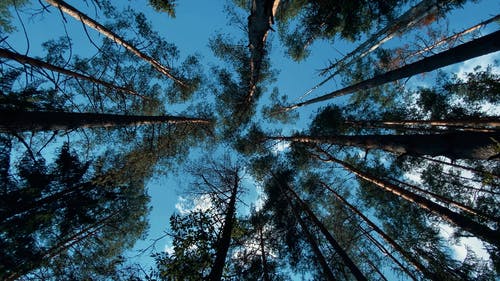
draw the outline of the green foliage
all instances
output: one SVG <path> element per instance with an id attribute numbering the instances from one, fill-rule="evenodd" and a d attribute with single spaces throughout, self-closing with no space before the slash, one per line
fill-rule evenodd
<path id="1" fill-rule="evenodd" d="M 175 12 L 176 0 L 149 0 L 149 5 L 159 12 L 164 12 L 166 13 L 173 18 L 175 18 Z"/>

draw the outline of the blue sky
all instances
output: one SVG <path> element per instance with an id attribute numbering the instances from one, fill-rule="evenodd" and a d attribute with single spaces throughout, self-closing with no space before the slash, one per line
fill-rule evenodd
<path id="1" fill-rule="evenodd" d="M 208 72 L 209 67 L 217 63 L 208 47 L 209 38 L 217 32 L 227 33 L 238 38 L 247 38 L 236 26 L 229 26 L 225 6 L 229 3 L 219 0 L 206 1 L 194 0 L 179 0 L 175 18 L 170 18 L 165 14 L 156 13 L 141 0 L 134 1 L 114 1 L 144 12 L 152 22 L 155 29 L 169 41 L 177 45 L 182 57 L 190 54 L 197 53 L 203 56 L 203 64 Z M 322 41 L 315 42 L 311 47 L 312 54 L 308 59 L 299 63 L 293 62 L 285 56 L 276 34 L 271 34 L 269 40 L 272 44 L 271 58 L 274 68 L 279 70 L 277 86 L 282 94 L 286 94 L 292 102 L 321 80 L 317 75 L 317 71 L 327 65 L 329 61 L 336 59 L 352 50 L 354 44 L 338 40 L 334 42 Z M 149 181 L 148 187 L 151 197 L 152 210 L 150 216 L 151 227 L 145 240 L 138 243 L 135 249 L 141 249 L 150 244 L 151 240 L 162 236 L 167 227 L 170 215 L 175 209 L 179 194 L 176 192 L 189 183 L 189 179 L 183 178 L 177 175 L 159 176 Z M 51 13 L 37 16 L 33 19 L 23 18 L 29 40 L 29 53 L 32 56 L 39 55 L 41 43 L 64 33 L 61 16 L 58 10 L 50 8 Z M 483 0 L 476 4 L 468 4 L 465 8 L 452 12 L 446 21 L 441 21 L 437 24 L 450 24 L 450 31 L 459 31 L 492 16 L 500 10 L 500 2 L 495 0 Z M 83 56 L 93 54 L 95 50 L 88 40 L 80 23 L 70 17 L 66 17 L 66 27 L 73 40 L 75 53 Z M 302 129 L 309 123 L 311 114 L 327 102 L 299 109 L 301 117 L 299 121 L 288 129 Z M 28 46 L 21 28 L 6 39 L 19 53 L 28 50 Z M 331 81 L 308 97 L 313 97 L 340 87 L 339 82 Z M 94 17 L 94 10 L 79 1 L 67 1 Z M 384 46 L 396 46 L 402 42 L 413 38 L 414 33 L 391 41 Z M 469 66 L 471 62 L 448 67 L 448 71 L 457 71 Z M 499 53 L 477 60 L 486 63 L 500 58 Z M 497 23 L 482 31 L 484 35 L 499 28 Z M 163 250 L 167 242 L 165 238 L 157 243 L 157 250 Z M 415 83 L 433 83 L 417 76 Z M 254 191 L 248 196 L 249 200 L 255 200 L 256 196 Z M 38 2 L 33 0 L 33 7 L 39 8 Z M 90 32 L 94 38 L 99 37 L 94 31 Z M 143 257 L 142 261 L 146 263 L 151 259 Z M 168 112 L 176 112 L 175 107 Z M 267 124 L 268 127 L 276 127 L 272 124 Z M 260 103 L 265 103 L 265 96 Z M 135 256 L 132 251 L 129 256 Z M 252 185 L 250 179 L 247 184 Z"/>

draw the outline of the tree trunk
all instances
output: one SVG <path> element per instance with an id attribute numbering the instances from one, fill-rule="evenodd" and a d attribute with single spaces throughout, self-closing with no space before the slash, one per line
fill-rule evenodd
<path id="1" fill-rule="evenodd" d="M 89 27 L 94 29 L 114 42 L 122 46 L 135 55 L 150 64 L 158 71 L 174 81 L 176 83 L 184 87 L 187 86 L 181 81 L 170 73 L 170 69 L 164 66 L 154 59 L 138 50 L 138 49 L 122 38 L 113 32 L 65 2 L 61 0 L 45 0 L 46 2 L 55 7 L 79 21 L 80 21 Z"/>
<path id="2" fill-rule="evenodd" d="M 353 93 L 357 91 L 365 90 L 382 85 L 386 83 L 413 76 L 422 73 L 427 72 L 456 63 L 487 54 L 500 50 L 500 30 L 490 34 L 463 44 L 445 51 L 410 64 L 374 77 L 370 79 L 359 82 L 355 84 L 332 92 L 319 97 L 315 98 L 283 108 L 284 111 L 295 109 L 299 107 L 331 99 L 337 97 Z"/>
<path id="3" fill-rule="evenodd" d="M 286 192 L 288 191 L 291 193 L 298 203 L 300 208 L 304 211 L 325 237 L 335 251 L 340 257 L 345 265 L 346 265 L 357 280 L 367 280 L 366 278 L 360 270 L 354 263 L 351 259 L 334 238 L 327 229 L 320 221 L 313 212 L 308 206 L 298 195 L 291 187 L 285 184 L 287 190 L 282 190 L 285 196 L 287 196 Z"/>
<path id="4" fill-rule="evenodd" d="M 263 231 L 263 227 L 261 226 L 259 230 L 259 239 L 261 251 L 262 266 L 263 272 L 263 281 L 271 281 L 270 277 L 269 276 L 269 272 L 267 264 L 267 260 L 266 255 L 264 242 Z"/>
<path id="5" fill-rule="evenodd" d="M 298 221 L 305 236 L 319 263 L 322 269 L 322 272 L 326 280 L 331 281 L 335 281 L 336 279 L 333 274 L 325 258 L 315 240 L 315 239 L 309 231 L 305 223 L 298 213 L 295 206 L 292 203 L 290 198 L 286 194 L 285 196 L 287 199 L 291 209 L 294 215 Z"/>
<path id="6" fill-rule="evenodd" d="M 406 128 L 406 126 L 419 126 L 419 125 L 435 127 L 439 126 L 442 127 L 450 127 L 464 129 L 489 129 L 492 127 L 495 129 L 500 128 L 500 118 L 496 117 L 487 117 L 485 118 L 475 118 L 460 120 L 401 120 L 393 121 L 371 120 L 363 121 L 365 120 L 346 120 L 345 123 L 351 125 L 359 127 L 368 127 L 391 128 Z"/>
<path id="7" fill-rule="evenodd" d="M 450 45 L 457 41 L 460 38 L 470 33 L 480 29 L 485 26 L 493 22 L 500 20 L 500 15 L 497 15 L 469 28 L 462 31 L 454 34 L 454 35 L 447 37 L 436 42 L 431 45 L 424 48 L 406 57 L 406 59 L 410 58 L 411 57 L 420 55 L 424 53 L 432 50 L 442 45 L 447 43 Z"/>
<path id="8" fill-rule="evenodd" d="M 0 132 L 44 131 L 68 130 L 79 128 L 115 127 L 164 123 L 197 123 L 208 124 L 211 122 L 206 119 L 199 119 L 183 117 L 169 116 L 151 116 L 123 115 L 92 113 L 53 112 L 46 112 L 38 111 L 26 112 L 6 111 L 0 111 Z"/>
<path id="9" fill-rule="evenodd" d="M 217 242 L 216 251 L 216 257 L 213 265 L 207 279 L 211 281 L 220 281 L 222 277 L 223 271 L 225 264 L 226 257 L 230 246 L 231 240 L 231 236 L 233 228 L 234 222 L 234 218 L 236 210 L 236 204 L 238 188 L 239 182 L 237 173 L 235 175 L 235 179 L 229 202 L 227 208 L 227 212 L 225 216 L 223 229 L 221 236 Z"/>
<path id="10" fill-rule="evenodd" d="M 335 197 L 363 220 L 366 224 L 383 238 L 385 242 L 391 246 L 395 250 L 403 257 L 416 269 L 423 274 L 426 278 L 438 281 L 439 279 L 422 264 L 402 247 L 394 240 L 360 211 L 356 207 L 352 205 L 339 194 L 324 182 L 320 182 L 323 187 L 324 187 L 334 194 Z M 403 267 L 402 269 L 409 275 L 414 278 L 412 274 Z"/>
<path id="11" fill-rule="evenodd" d="M 250 55 L 250 74 L 249 89 L 244 100 L 245 104 L 249 104 L 251 103 L 256 90 L 256 84 L 258 83 L 261 69 L 262 61 L 265 54 L 264 46 L 270 29 L 272 24 L 274 24 L 274 16 L 278 7 L 280 0 L 252 0 L 251 13 L 248 18 L 248 31 Z"/>
<path id="12" fill-rule="evenodd" d="M 461 169 L 475 173 L 482 174 L 488 176 L 492 176 L 498 178 L 500 178 L 500 175 L 495 174 L 491 173 L 492 172 L 478 170 L 473 168 L 457 164 L 452 162 L 448 162 L 437 159 L 435 159 L 421 155 L 417 157 L 430 161 L 441 164 L 450 166 L 456 168 Z"/>
<path id="13" fill-rule="evenodd" d="M 28 64 L 34 67 L 42 68 L 57 72 L 65 75 L 84 80 L 97 84 L 104 86 L 104 87 L 134 95 L 144 98 L 144 96 L 139 94 L 133 90 L 123 87 L 118 86 L 96 78 L 79 73 L 57 66 L 51 64 L 40 60 L 23 55 L 12 52 L 6 49 L 0 48 L 0 57 L 1 57 L 16 61 L 23 64 Z"/>
<path id="14" fill-rule="evenodd" d="M 420 207 L 429 211 L 447 221 L 456 225 L 464 230 L 493 245 L 498 248 L 500 248 L 500 232 L 492 229 L 486 226 L 476 222 L 469 218 L 448 209 L 423 197 L 399 187 L 386 181 L 377 178 L 367 173 L 362 171 L 347 163 L 335 158 L 326 152 L 321 151 L 326 154 L 330 161 L 339 164 L 347 170 L 354 174 L 358 177 L 379 187 L 382 189 L 408 201 L 413 202 Z"/>
<path id="15" fill-rule="evenodd" d="M 428 195 L 442 202 L 453 206 L 459 209 L 475 216 L 482 217 L 483 219 L 487 219 L 493 222 L 500 223 L 500 219 L 484 213 L 471 207 L 465 205 L 443 196 L 416 186 L 412 184 L 407 183 L 394 178 L 387 178 L 387 179 L 409 187 L 416 190 L 420 192 Z"/>
<path id="16" fill-rule="evenodd" d="M 498 160 L 499 155 L 498 148 L 498 141 L 500 141 L 500 133 L 455 132 L 457 133 L 429 134 L 401 135 L 355 135 L 351 136 L 345 135 L 323 136 L 314 137 L 306 136 L 282 137 L 267 137 L 267 139 L 308 143 L 317 143 L 315 144 L 328 143 L 338 145 L 353 146 L 365 149 L 380 149 L 397 154 L 417 156 L 423 155 L 434 156 L 444 156 L 451 159 L 467 159 Z"/>
<path id="17" fill-rule="evenodd" d="M 14 216 L 22 214 L 22 213 L 30 211 L 34 209 L 43 207 L 45 205 L 52 204 L 58 201 L 62 201 L 65 197 L 74 192 L 80 189 L 84 189 L 92 185 L 90 184 L 86 183 L 84 184 L 75 186 L 45 197 L 38 200 L 34 202 L 28 203 L 23 203 L 14 211 L 7 212 L 1 215 L 0 220 L 0 226 L 10 222 L 6 220 L 8 220 Z"/>
<path id="18" fill-rule="evenodd" d="M 344 65 L 349 64 L 358 59 L 362 58 L 371 52 L 375 50 L 381 45 L 395 36 L 402 33 L 406 29 L 413 27 L 428 15 L 437 12 L 438 6 L 435 0 L 423 0 L 413 7 L 391 22 L 385 27 L 372 35 L 364 42 L 359 45 L 356 49 L 345 56 L 334 64 L 321 71 L 324 73 L 336 68 L 342 68 Z M 337 72 L 327 78 L 329 81 Z M 348 59 L 349 63 L 345 63 Z M 447 1 L 451 3 L 451 0 Z"/>

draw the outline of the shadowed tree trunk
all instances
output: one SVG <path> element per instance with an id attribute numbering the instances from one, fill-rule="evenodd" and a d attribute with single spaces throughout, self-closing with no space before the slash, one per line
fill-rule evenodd
<path id="1" fill-rule="evenodd" d="M 306 238 L 314 253 L 322 269 L 322 273 L 323 273 L 326 280 L 331 281 L 335 281 L 336 279 L 333 274 L 324 256 L 318 246 L 315 239 L 308 229 L 306 224 L 297 212 L 296 207 L 292 203 L 287 195 L 285 195 L 287 199 L 292 211 L 294 215 L 298 221 Z"/>
<path id="2" fill-rule="evenodd" d="M 402 135 L 355 135 L 351 136 L 347 135 L 320 136 L 316 137 L 306 136 L 282 137 L 265 137 L 270 140 L 277 140 L 319 144 L 324 143 L 328 143 L 338 145 L 353 146 L 365 149 L 380 149 L 397 154 L 417 156 L 423 155 L 434 156 L 444 156 L 451 159 L 470 159 L 497 160 L 499 156 L 498 147 L 498 141 L 500 141 L 500 133 L 456 132 L 458 133 L 428 134 Z"/>
<path id="3" fill-rule="evenodd" d="M 413 76 L 422 73 L 427 72 L 453 64 L 500 50 L 500 30 L 490 34 L 455 47 L 443 52 L 431 56 L 399 68 L 360 82 L 355 84 L 312 99 L 280 109 L 284 111 L 295 109 L 299 107 L 331 99 L 337 97 L 353 93 L 357 91 L 365 90 L 382 85 L 386 83 Z"/>
<path id="4" fill-rule="evenodd" d="M 382 189 L 408 201 L 413 202 L 420 207 L 429 211 L 432 213 L 472 234 L 486 242 L 491 244 L 500 249 L 500 232 L 492 229 L 456 212 L 450 210 L 421 196 L 406 190 L 400 187 L 378 178 L 360 170 L 353 166 L 345 162 L 335 158 L 325 151 L 317 147 L 328 159 L 327 161 L 333 162 L 339 164 L 346 170 L 354 174 L 358 177 L 377 186 Z"/>
<path id="5" fill-rule="evenodd" d="M 171 70 L 160 63 L 151 57 L 143 53 L 124 39 L 91 18 L 79 11 L 75 8 L 65 2 L 61 0 L 45 0 L 46 2 L 72 17 L 81 22 L 105 36 L 109 39 L 118 44 L 122 46 L 135 55 L 150 64 L 158 71 L 174 81 L 176 83 L 184 87 L 186 86 L 184 83 L 170 73 Z"/>
<path id="6" fill-rule="evenodd" d="M 233 229 L 234 223 L 234 218 L 236 210 L 236 204 L 239 182 L 238 174 L 236 172 L 235 176 L 233 190 L 232 188 L 230 199 L 227 208 L 227 212 L 225 216 L 223 230 L 220 238 L 217 242 L 216 251 L 216 257 L 213 265 L 209 275 L 207 279 L 211 281 L 217 281 L 221 280 L 227 254 L 230 246 L 231 240 L 231 234 Z"/>
<path id="7" fill-rule="evenodd" d="M 144 98 L 144 96 L 139 94 L 133 90 L 128 88 L 118 86 L 96 78 L 79 73 L 57 66 L 51 64 L 40 60 L 23 55 L 12 52 L 6 49 L 0 48 L 0 57 L 1 57 L 16 61 L 23 64 L 28 64 L 34 67 L 42 68 L 57 72 L 65 75 L 84 80 L 97 84 L 101 85 L 108 88 L 127 93 L 138 96 Z"/>
<path id="8" fill-rule="evenodd" d="M 313 223 L 316 225 L 338 255 L 339 255 L 343 262 L 349 269 L 353 275 L 357 280 L 367 280 L 366 278 L 360 270 L 354 263 L 344 250 L 317 217 L 314 213 L 308 206 L 289 185 L 285 183 L 279 182 L 280 188 L 285 196 L 290 200 L 292 199 L 288 198 L 287 192 L 290 192 L 298 203 L 298 207 L 301 207 L 302 211 L 306 213 Z"/>
<path id="9" fill-rule="evenodd" d="M 72 129 L 81 128 L 114 127 L 163 123 L 192 123 L 209 124 L 210 120 L 183 117 L 169 116 L 150 116 L 124 115 L 88 113 L 51 112 L 32 111 L 34 112 L 0 111 L 0 132 L 44 131 L 68 130 Z"/>

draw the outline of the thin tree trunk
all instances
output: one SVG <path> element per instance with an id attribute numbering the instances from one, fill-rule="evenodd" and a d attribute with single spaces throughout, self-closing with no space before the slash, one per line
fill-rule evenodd
<path id="1" fill-rule="evenodd" d="M 337 254 L 339 255 L 343 262 L 349 269 L 353 275 L 357 280 L 367 280 L 366 278 L 360 270 L 354 263 L 351 259 L 334 238 L 327 229 L 316 216 L 314 213 L 305 202 L 301 200 L 297 193 L 289 186 L 285 183 L 286 190 L 281 189 L 285 196 L 287 196 L 286 192 L 289 191 L 297 201 L 300 207 L 308 216 L 312 221 L 319 229 L 328 241 Z M 279 186 L 282 187 L 281 183 Z"/>
<path id="2" fill-rule="evenodd" d="M 492 177 L 500 178 L 500 175 L 495 174 L 491 173 L 492 172 L 478 170 L 470 167 L 465 166 L 450 162 L 443 161 L 438 159 L 434 159 L 430 157 L 427 157 L 423 155 L 419 155 L 418 157 L 429 161 L 441 164 L 447 165 L 452 167 L 461 169 L 475 173 L 481 174 L 489 176 L 494 176 Z"/>
<path id="3" fill-rule="evenodd" d="M 438 281 L 439 279 L 422 264 L 414 257 L 395 241 L 373 222 L 354 206 L 352 205 L 345 199 L 328 185 L 324 182 L 320 182 L 322 186 L 332 192 L 335 197 L 363 220 L 366 224 L 383 238 L 385 242 L 391 246 L 395 250 L 403 257 L 416 269 L 420 272 L 427 278 Z M 414 278 L 412 274 L 405 268 L 401 268 L 409 275 Z"/>
<path id="4" fill-rule="evenodd" d="M 497 160 L 499 155 L 498 150 L 498 141 L 500 141 L 500 133 L 456 132 L 458 133 L 436 134 L 396 135 L 355 135 L 351 136 L 347 135 L 320 136 L 316 137 L 306 136 L 282 137 L 265 137 L 270 140 L 277 140 L 319 144 L 324 143 L 328 143 L 338 145 L 353 146 L 365 149 L 380 149 L 397 154 L 404 155 L 415 155 L 444 156 L 451 159 L 470 159 Z"/>
<path id="5" fill-rule="evenodd" d="M 184 87 L 187 86 L 181 81 L 170 73 L 170 69 L 161 64 L 157 61 L 151 57 L 143 53 L 124 39 L 119 36 L 96 21 L 79 11 L 75 8 L 67 3 L 61 0 L 45 0 L 46 2 L 55 7 L 79 21 L 80 21 L 89 27 L 94 29 L 114 42 L 122 46 L 135 55 L 150 64 L 158 71 L 174 81 L 176 83 Z"/>
<path id="6" fill-rule="evenodd" d="M 388 25 L 371 36 L 365 42 L 360 44 L 357 48 L 332 65 L 321 71 L 324 73 L 335 68 L 340 68 L 351 63 L 356 60 L 362 58 L 371 52 L 375 50 L 381 45 L 403 31 L 414 26 L 428 15 L 437 12 L 438 8 L 436 0 L 423 0 L 411 8 L 396 19 L 388 24 Z M 328 80 L 332 78 L 334 76 L 329 76 Z M 349 63 L 345 63 L 348 59 Z M 451 3 L 451 0 L 447 1 Z"/>
<path id="7" fill-rule="evenodd" d="M 21 203 L 19 207 L 14 211 L 9 212 L 1 215 L 0 220 L 0 225 L 10 222 L 8 220 L 13 217 L 32 210 L 36 208 L 40 208 L 46 205 L 51 204 L 55 202 L 60 201 L 68 195 L 80 189 L 83 189 L 90 186 L 87 182 L 84 184 L 75 186 L 45 197 L 38 200 L 34 202 L 28 203 Z"/>
<path id="8" fill-rule="evenodd" d="M 36 269 L 36 267 L 43 263 L 45 260 L 49 260 L 57 256 L 77 243 L 87 238 L 92 235 L 100 229 L 104 227 L 106 222 L 110 219 L 118 214 L 120 212 L 114 212 L 106 217 L 86 227 L 74 234 L 66 238 L 58 243 L 54 246 L 49 249 L 44 256 L 40 258 L 37 265 L 35 267 L 27 268 L 22 268 L 22 265 L 18 266 L 13 273 L 9 275 L 6 279 L 6 281 L 13 281 L 18 279 L 24 275 Z"/>
<path id="9" fill-rule="evenodd" d="M 487 219 L 493 222 L 500 222 L 500 219 L 484 213 L 471 207 L 465 205 L 461 203 L 455 201 L 433 192 L 424 189 L 419 187 L 412 184 L 407 183 L 394 178 L 388 177 L 387 179 L 409 187 L 434 198 L 442 202 L 453 206 L 461 210 L 473 215 Z"/>
<path id="10" fill-rule="evenodd" d="M 395 185 L 364 172 L 345 162 L 335 158 L 326 152 L 322 151 L 328 157 L 328 161 L 335 162 L 358 177 L 379 187 L 382 189 L 408 201 L 413 202 L 420 207 L 429 211 L 449 222 L 476 236 L 486 242 L 500 248 L 500 232 L 492 229 L 486 226 L 476 222 L 469 218 L 431 201 L 421 196 L 401 188 Z"/>
<path id="11" fill-rule="evenodd" d="M 42 68 L 57 72 L 65 75 L 84 80 L 97 84 L 104 86 L 104 87 L 134 95 L 144 98 L 144 96 L 139 94 L 131 89 L 115 85 L 105 81 L 96 78 L 91 76 L 86 75 L 70 70 L 30 57 L 9 51 L 9 50 L 0 47 L 0 57 L 1 57 L 16 61 L 23 64 L 28 64 L 34 67 Z"/>
<path id="12" fill-rule="evenodd" d="M 238 188 L 239 182 L 237 173 L 236 172 L 234 183 L 229 202 L 227 208 L 227 212 L 225 216 L 223 230 L 220 238 L 218 239 L 216 249 L 216 255 L 215 260 L 207 279 L 211 281 L 220 281 L 222 277 L 223 271 L 225 264 L 226 257 L 230 246 L 231 240 L 231 234 L 233 229 L 235 212 L 236 212 L 236 204 Z"/>
<path id="13" fill-rule="evenodd" d="M 269 276 L 269 272 L 268 268 L 266 255 L 264 242 L 263 231 L 263 227 L 260 227 L 259 232 L 259 239 L 261 251 L 262 266 L 263 272 L 263 281 L 271 281 L 270 277 Z"/>
<path id="14" fill-rule="evenodd" d="M 331 99 L 337 97 L 353 93 L 357 91 L 365 90 L 382 85 L 386 83 L 413 76 L 422 73 L 427 72 L 456 63 L 487 54 L 500 50 L 500 30 L 490 34 L 455 47 L 448 50 L 399 68 L 374 77 L 370 79 L 359 82 L 355 84 L 309 100 L 286 107 L 282 108 L 283 111 L 291 110 L 303 106 Z"/>
<path id="15" fill-rule="evenodd" d="M 453 35 L 440 40 L 431 45 L 416 52 L 406 57 L 406 59 L 411 58 L 409 57 L 417 56 L 424 53 L 432 50 L 442 45 L 447 43 L 449 44 L 456 41 L 460 38 L 470 33 L 480 29 L 485 26 L 493 22 L 500 20 L 500 15 L 497 15 L 487 20 L 483 21 L 478 24 L 464 30 Z"/>
<path id="16" fill-rule="evenodd" d="M 4 110 L 0 112 L 0 132 L 44 131 L 68 130 L 78 128 L 117 127 L 124 126 L 143 125 L 165 123 L 171 124 L 176 123 L 192 123 L 209 124 L 210 120 L 183 117 L 169 116 L 153 116 L 123 115 L 92 113 L 52 112 L 33 111 L 29 112 L 25 111 L 6 111 Z"/>

